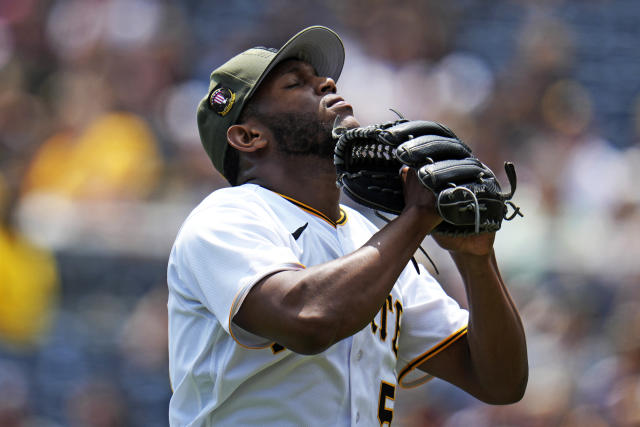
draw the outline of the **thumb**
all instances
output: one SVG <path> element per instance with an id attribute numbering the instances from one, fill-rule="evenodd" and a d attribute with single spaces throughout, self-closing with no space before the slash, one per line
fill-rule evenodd
<path id="1" fill-rule="evenodd" d="M 404 165 L 400 168 L 399 173 L 399 174 L 404 185 L 405 184 L 406 184 L 409 173 L 411 169 L 411 168 L 405 165 Z"/>

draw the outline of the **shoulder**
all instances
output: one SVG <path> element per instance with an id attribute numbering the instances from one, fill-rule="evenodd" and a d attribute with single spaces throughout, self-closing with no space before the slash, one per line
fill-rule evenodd
<path id="1" fill-rule="evenodd" d="M 212 230 L 224 224 L 230 224 L 251 221 L 253 217 L 260 217 L 260 212 L 265 209 L 264 203 L 255 190 L 254 186 L 239 186 L 235 187 L 227 187 L 214 191 L 205 198 L 191 211 L 183 222 L 177 234 L 177 240 L 183 239 L 195 232 L 200 233 L 204 230 L 210 229 Z"/>
<path id="2" fill-rule="evenodd" d="M 195 207 L 188 216 L 184 223 L 196 222 L 203 219 L 208 219 L 224 217 L 228 215 L 235 215 L 240 212 L 249 214 L 256 213 L 267 208 L 268 204 L 261 195 L 260 187 L 250 184 L 240 185 L 242 186 L 220 188 L 210 194 Z"/>
<path id="3" fill-rule="evenodd" d="M 225 187 L 214 191 L 199 203 L 193 210 L 190 216 L 199 214 L 203 211 L 208 211 L 230 206 L 236 206 L 240 207 L 255 203 L 261 199 L 259 195 L 259 187 L 251 184 L 242 185 L 233 187 Z"/>
<path id="4" fill-rule="evenodd" d="M 278 205 L 284 203 L 281 197 L 257 185 L 251 184 L 246 184 L 238 186 L 219 189 L 210 194 L 195 207 L 184 221 L 180 229 L 176 241 L 191 237 L 231 231 L 244 232 L 255 229 L 269 229 L 276 231 L 280 229 L 280 221 L 276 211 L 279 211 Z"/>

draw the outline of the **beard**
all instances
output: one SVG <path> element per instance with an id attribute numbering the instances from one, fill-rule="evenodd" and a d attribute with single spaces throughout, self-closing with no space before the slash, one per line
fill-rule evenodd
<path id="1" fill-rule="evenodd" d="M 332 159 L 336 143 L 332 136 L 333 123 L 326 123 L 321 120 L 316 113 L 288 113 L 268 114 L 260 114 L 259 119 L 268 126 L 277 141 L 277 149 L 280 153 L 291 156 L 312 156 L 325 159 Z"/>

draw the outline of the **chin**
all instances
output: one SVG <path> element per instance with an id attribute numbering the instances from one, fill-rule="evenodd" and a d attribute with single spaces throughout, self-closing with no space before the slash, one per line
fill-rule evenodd
<path id="1" fill-rule="evenodd" d="M 340 125 L 348 129 L 359 127 L 360 127 L 360 123 L 359 122 L 353 115 L 350 115 L 345 117 L 340 121 Z"/>
<path id="2" fill-rule="evenodd" d="M 354 117 L 352 113 L 337 113 L 331 120 L 330 124 L 332 128 L 340 127 L 341 128 L 345 128 L 349 129 L 359 127 L 360 125 L 357 119 Z"/>

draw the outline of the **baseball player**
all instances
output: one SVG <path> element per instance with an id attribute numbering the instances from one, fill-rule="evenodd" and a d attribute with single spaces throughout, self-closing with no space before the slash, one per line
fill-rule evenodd
<path id="1" fill-rule="evenodd" d="M 437 237 L 438 243 L 451 254 L 466 286 L 470 310 L 462 310 L 421 266 L 418 274 L 409 261 L 421 242 L 441 220 L 434 207 L 434 197 L 408 167 L 402 170 L 406 206 L 400 215 L 380 230 L 356 211 L 339 204 L 331 131 L 335 125 L 352 129 L 359 125 L 349 104 L 337 94 L 336 85 L 345 58 L 341 40 L 331 29 L 315 26 L 299 32 L 280 49 L 252 48 L 236 56 L 211 73 L 210 89 L 196 112 L 202 143 L 214 165 L 233 185 L 213 192 L 192 211 L 179 231 L 168 263 L 170 376 L 173 392 L 169 412 L 171 426 L 371 426 L 392 424 L 397 386 L 416 386 L 435 376 L 455 384 L 485 402 L 502 404 L 519 400 L 524 393 L 528 369 L 524 335 L 519 316 L 500 275 L 492 247 L 494 234 L 486 233 L 463 238 Z"/>

